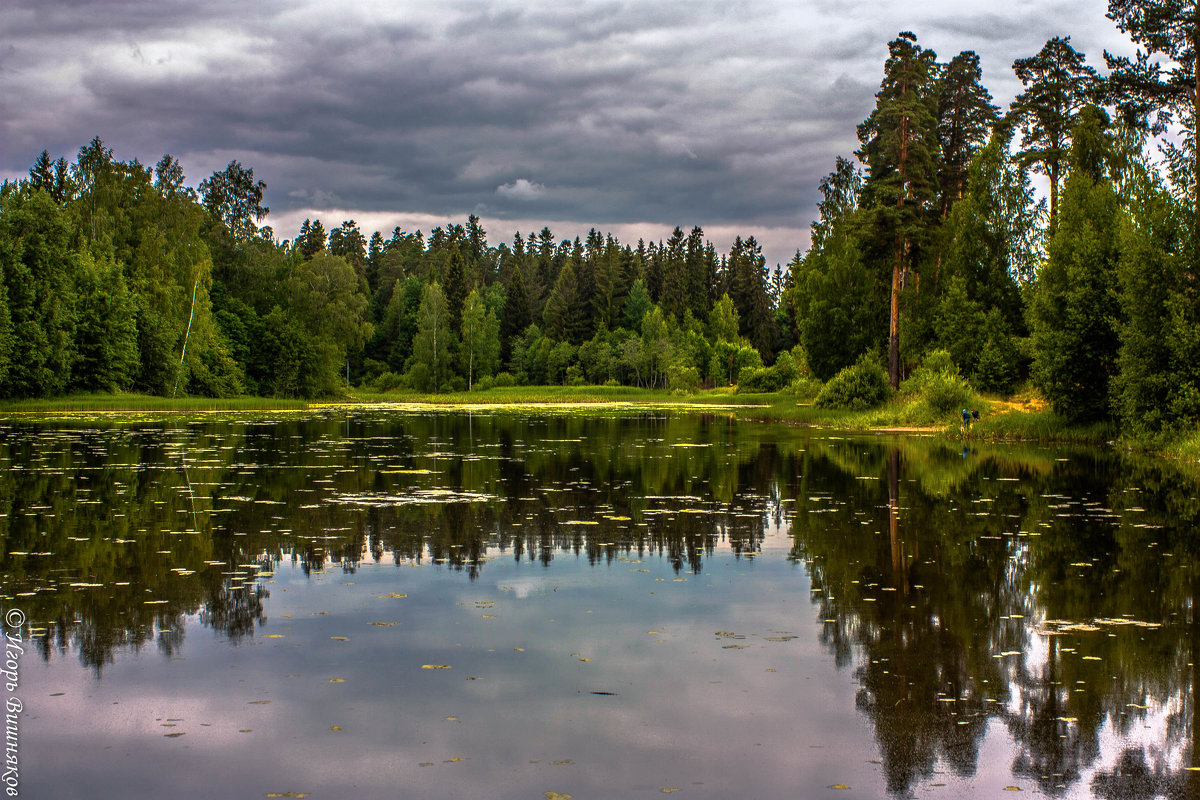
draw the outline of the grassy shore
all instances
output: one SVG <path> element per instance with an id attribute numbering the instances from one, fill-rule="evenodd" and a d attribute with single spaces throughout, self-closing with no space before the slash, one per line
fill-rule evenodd
<path id="1" fill-rule="evenodd" d="M 81 394 L 49 399 L 0 402 L 0 419 L 113 418 L 125 416 L 166 418 L 214 413 L 309 412 L 343 407 L 436 409 L 441 408 L 528 408 L 572 410 L 633 407 L 671 409 L 716 410 L 750 420 L 777 421 L 850 431 L 911 433 L 960 440 L 1054 442 L 1081 444 L 1103 444 L 1115 441 L 1125 447 L 1159 453 L 1169 458 L 1195 463 L 1200 459 L 1200 431 L 1164 440 L 1146 441 L 1122 437 L 1112 423 L 1073 427 L 1033 396 L 979 398 L 978 406 L 983 418 L 964 431 L 958 411 L 939 412 L 910 397 L 897 397 L 876 408 L 864 411 L 823 410 L 790 393 L 753 394 L 722 388 L 684 394 L 622 386 L 515 386 L 446 394 L 422 394 L 409 391 L 375 392 L 355 389 L 343 397 L 312 401 L 251 397 L 227 398 L 169 398 L 131 394 Z"/>

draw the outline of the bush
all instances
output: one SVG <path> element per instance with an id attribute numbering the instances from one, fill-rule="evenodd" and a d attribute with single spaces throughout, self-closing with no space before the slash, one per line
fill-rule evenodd
<path id="1" fill-rule="evenodd" d="M 886 399 L 888 392 L 888 383 L 886 371 L 878 362 L 864 355 L 855 364 L 840 371 L 823 387 L 816 397 L 815 404 L 818 408 L 829 409 L 864 410 L 878 405 Z"/>
<path id="2" fill-rule="evenodd" d="M 583 371 L 579 365 L 575 364 L 566 369 L 564 384 L 571 386 L 581 386 L 586 384 Z"/>
<path id="3" fill-rule="evenodd" d="M 976 399 L 973 389 L 960 375 L 949 353 L 944 350 L 935 350 L 926 355 L 923 363 L 901 387 L 903 393 L 916 395 L 918 400 L 928 406 L 935 417 L 949 413 L 974 404 Z"/>
<path id="4" fill-rule="evenodd" d="M 472 389 L 476 391 L 485 391 L 491 388 L 494 384 L 494 378 L 490 376 L 485 375 L 474 381 Z"/>
<path id="5" fill-rule="evenodd" d="M 787 383 L 780 371 L 773 367 L 745 367 L 739 372 L 737 382 L 737 392 L 752 392 L 756 393 L 769 392 L 775 392 L 781 390 Z"/>
<path id="6" fill-rule="evenodd" d="M 816 378 L 809 376 L 797 378 L 787 387 L 787 391 L 794 395 L 800 400 L 811 401 L 817 397 L 824 385 Z"/>
<path id="7" fill-rule="evenodd" d="M 403 385 L 404 381 L 402 376 L 391 371 L 384 371 L 373 379 L 371 383 L 373 390 L 380 392 L 387 392 L 395 389 Z"/>
<path id="8" fill-rule="evenodd" d="M 799 366 L 793 352 L 783 351 L 772 367 L 748 366 L 742 368 L 738 376 L 738 392 L 779 392 L 801 377 L 807 371 Z M 803 359 L 803 350 L 797 346 L 796 350 Z"/>
<path id="9" fill-rule="evenodd" d="M 684 392 L 688 393 L 695 392 L 700 386 L 700 373 L 696 367 L 673 364 L 668 369 L 668 387 L 674 392 Z"/>
<path id="10" fill-rule="evenodd" d="M 404 383 L 408 386 L 417 391 L 424 392 L 429 392 L 434 391 L 436 387 L 432 387 L 432 375 L 428 366 L 424 363 L 415 363 L 408 371 L 404 377 Z"/>
<path id="11" fill-rule="evenodd" d="M 492 380 L 492 386 L 497 388 L 514 386 L 516 383 L 515 379 L 512 374 L 506 371 L 502 371 L 494 376 Z"/>

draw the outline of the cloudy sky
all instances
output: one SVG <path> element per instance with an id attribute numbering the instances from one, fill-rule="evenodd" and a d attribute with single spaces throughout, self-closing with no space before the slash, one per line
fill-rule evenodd
<path id="1" fill-rule="evenodd" d="M 666 238 L 673 226 L 701 225 L 721 251 L 738 235 L 758 237 L 771 264 L 806 246 L 820 178 L 856 147 L 855 126 L 871 112 L 889 40 L 908 29 L 945 61 L 963 49 L 980 53 L 986 84 L 1002 107 L 1019 91 L 1010 63 L 1037 52 L 1050 36 L 1065 35 L 1099 68 L 1103 50 L 1131 52 L 1127 39 L 1105 17 L 1105 0 L 791 0 L 585 0 L 442 2 L 431 0 L 4 0 L 0 5 L 0 177 L 22 177 L 42 150 L 71 159 L 96 134 L 121 158 L 153 163 L 165 152 L 180 158 L 191 186 L 236 158 L 266 182 L 271 224 L 280 238 L 291 238 L 305 217 L 320 217 L 328 229 L 351 217 L 365 230 L 419 229 L 480 215 L 494 244 L 548 224 L 561 239 L 597 228 L 626 240 Z"/>

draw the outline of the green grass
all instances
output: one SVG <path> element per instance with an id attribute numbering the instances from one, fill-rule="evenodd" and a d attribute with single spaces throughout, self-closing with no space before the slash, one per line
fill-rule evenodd
<path id="1" fill-rule="evenodd" d="M 102 413 L 157 413 L 161 412 L 182 413 L 234 411 L 301 410 L 308 408 L 311 404 L 300 400 L 253 397 L 223 398 L 169 398 L 137 394 L 88 393 L 49 398 L 0 401 L 0 415 Z"/>
<path id="2" fill-rule="evenodd" d="M 353 402 L 380 403 L 421 403 L 442 406 L 481 404 L 526 405 L 600 403 L 622 403 L 646 405 L 733 404 L 743 405 L 755 402 L 747 399 L 748 395 L 738 395 L 727 389 L 719 389 L 690 394 L 675 393 L 665 390 L 655 390 L 624 386 L 525 386 L 495 387 L 484 390 L 439 394 L 429 394 L 400 390 L 381 393 L 364 390 L 352 390 L 349 399 Z"/>
<path id="3" fill-rule="evenodd" d="M 1036 411 L 1011 411 L 986 415 L 979 421 L 973 424 L 969 432 L 963 430 L 960 423 L 954 426 L 954 436 L 963 439 L 981 439 L 991 441 L 1021 441 L 1058 442 L 1082 444 L 1103 444 L 1113 440 L 1118 434 L 1113 423 L 1096 423 L 1088 425 L 1072 425 L 1048 408 Z"/>

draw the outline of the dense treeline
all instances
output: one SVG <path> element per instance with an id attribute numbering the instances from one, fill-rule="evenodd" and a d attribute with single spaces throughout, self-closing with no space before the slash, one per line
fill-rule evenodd
<path id="1" fill-rule="evenodd" d="M 906 31 L 890 44 L 875 108 L 858 129 L 857 163 L 840 157 L 824 182 L 810 246 L 784 269 L 769 271 L 756 239 L 739 237 L 721 253 L 700 228 L 676 228 L 667 241 L 624 243 L 593 229 L 585 239 L 558 240 L 549 228 L 493 246 L 476 217 L 429 232 L 364 233 L 351 219 L 327 230 L 321 220 L 306 220 L 294 239 L 280 241 L 263 222 L 263 183 L 236 160 L 190 189 L 177 160 L 165 155 L 153 168 L 117 160 L 97 136 L 70 162 L 43 152 L 24 181 L 4 184 L 0 209 L 0 391 L 7 397 L 43 396 L 78 390 L 134 390 L 158 394 L 316 396 L 337 393 L 349 384 L 437 391 L 511 383 L 617 383 L 684 390 L 737 383 L 748 389 L 810 388 L 853 368 L 859 376 L 884 369 L 891 388 L 931 364 L 982 391 L 1009 392 L 1028 379 L 1071 421 L 1091 421 L 1115 415 L 1129 428 L 1154 431 L 1200 420 L 1200 314 L 1195 227 L 1200 205 L 1196 176 L 1197 13 L 1184 3 L 1112 0 L 1109 17 L 1144 50 L 1134 59 L 1106 55 L 1105 77 L 1064 37 L 1012 65 L 1025 89 L 1003 113 L 983 85 L 978 55 L 965 51 L 944 62 Z M 1048 182 L 1048 204 L 1031 188 L 1033 172 Z M 1169 130 L 1183 134 L 1157 147 L 1151 137 Z"/>

